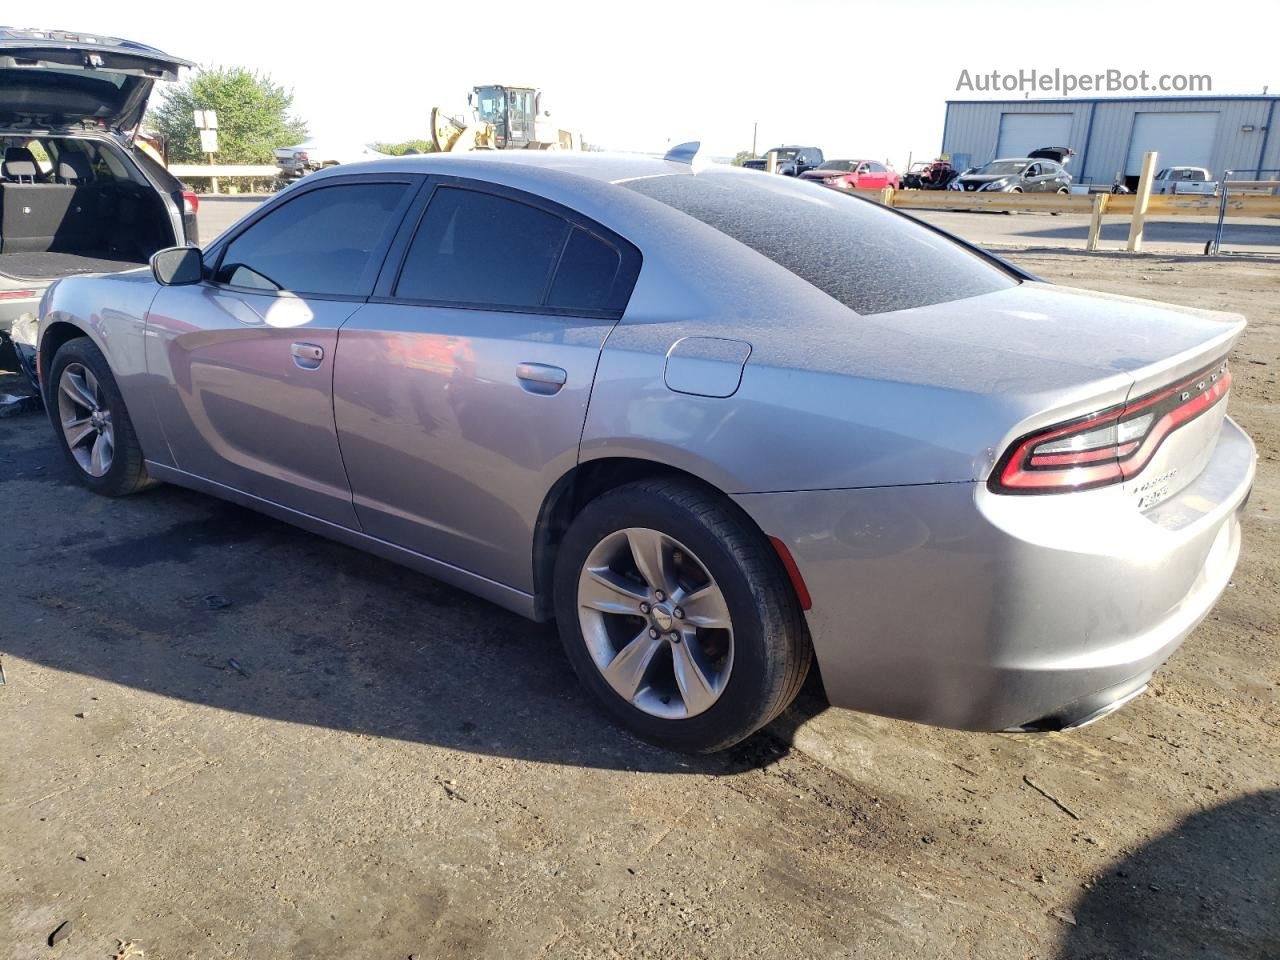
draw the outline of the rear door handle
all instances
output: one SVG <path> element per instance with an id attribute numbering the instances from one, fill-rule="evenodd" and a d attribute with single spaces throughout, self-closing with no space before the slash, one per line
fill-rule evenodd
<path id="1" fill-rule="evenodd" d="M 297 366 L 304 369 L 315 369 L 319 367 L 324 357 L 324 350 L 321 346 L 304 342 L 294 342 L 291 348 L 291 353 Z"/>
<path id="2" fill-rule="evenodd" d="M 517 366 L 517 377 L 522 387 L 529 392 L 542 395 L 556 394 L 567 383 L 567 372 L 560 367 L 538 363 L 525 362 Z"/>

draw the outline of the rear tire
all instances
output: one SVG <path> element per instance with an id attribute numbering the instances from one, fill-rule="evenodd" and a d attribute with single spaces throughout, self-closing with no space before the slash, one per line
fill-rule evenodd
<path id="1" fill-rule="evenodd" d="M 86 487 L 102 495 L 116 497 L 138 492 L 157 483 L 147 475 L 141 449 L 122 397 L 105 356 L 88 337 L 80 337 L 64 343 L 56 353 L 50 368 L 45 404 L 60 446 L 77 477 Z"/>
<path id="2" fill-rule="evenodd" d="M 642 739 L 683 752 L 710 753 L 734 745 L 777 717 L 795 698 L 810 668 L 812 651 L 803 615 L 782 564 L 768 540 L 726 499 L 686 481 L 657 479 L 636 482 L 614 489 L 588 504 L 572 523 L 558 551 L 554 581 L 555 607 L 561 638 L 575 672 L 611 716 Z M 654 544 L 648 576 L 640 572 L 646 544 Z M 689 610 L 679 606 L 688 597 Z"/>

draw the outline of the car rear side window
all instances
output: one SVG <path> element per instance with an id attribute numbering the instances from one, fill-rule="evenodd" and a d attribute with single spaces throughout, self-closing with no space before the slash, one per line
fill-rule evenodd
<path id="1" fill-rule="evenodd" d="M 579 228 L 574 228 L 564 249 L 547 301 L 548 306 L 591 311 L 603 311 L 609 308 L 611 294 L 621 266 L 619 251 L 611 245 Z"/>
<path id="2" fill-rule="evenodd" d="M 372 262 L 375 254 L 399 222 L 398 210 L 410 187 L 407 183 L 369 182 L 340 184 L 311 190 L 273 209 L 229 243 L 221 259 L 214 281 L 244 288 L 318 295 L 367 296 L 379 265 Z"/>
<path id="3" fill-rule="evenodd" d="M 751 177 L 735 172 L 707 170 L 697 174 L 653 177 L 624 182 L 624 187 L 662 202 L 714 228 L 767 257 L 860 314 L 877 314 L 972 297 L 1017 285 L 1010 273 L 953 241 L 876 204 L 835 191 L 816 191 L 808 184 L 781 177 Z"/>
<path id="4" fill-rule="evenodd" d="M 450 303 L 535 308 L 543 304 L 551 276 L 571 228 L 564 219 L 527 204 L 475 190 L 441 187 L 436 190 L 406 256 L 395 291 L 396 297 Z"/>
<path id="5" fill-rule="evenodd" d="M 634 269 L 628 274 L 623 253 L 615 243 L 538 206 L 482 190 L 443 186 L 436 189 L 406 254 L 394 292 L 394 297 L 440 304 L 591 315 L 619 316 L 626 305 L 634 279 Z"/>

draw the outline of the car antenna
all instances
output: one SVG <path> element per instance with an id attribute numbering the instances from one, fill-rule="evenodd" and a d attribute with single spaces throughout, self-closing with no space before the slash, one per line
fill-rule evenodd
<path id="1" fill-rule="evenodd" d="M 663 160 L 689 165 L 694 172 L 704 168 L 710 164 L 709 157 L 701 151 L 701 141 L 691 141 L 676 145 L 667 151 Z"/>

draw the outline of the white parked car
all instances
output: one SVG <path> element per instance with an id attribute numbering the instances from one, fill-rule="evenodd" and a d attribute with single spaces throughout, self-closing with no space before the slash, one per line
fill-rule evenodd
<path id="1" fill-rule="evenodd" d="M 1157 194 L 1183 194 L 1212 196 L 1216 193 L 1218 185 L 1208 169 L 1201 167 L 1179 166 L 1166 168 L 1158 171 L 1152 185 L 1152 193 Z"/>
<path id="2" fill-rule="evenodd" d="M 383 158 L 387 156 L 366 145 L 335 144 L 327 141 L 309 140 L 297 145 L 276 149 L 274 152 L 280 178 L 292 180 L 325 167 Z"/>

